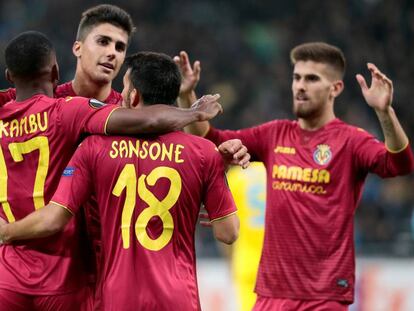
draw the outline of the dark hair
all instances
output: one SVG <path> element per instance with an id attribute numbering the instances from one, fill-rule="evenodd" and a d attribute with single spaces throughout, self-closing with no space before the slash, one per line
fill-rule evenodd
<path id="1" fill-rule="evenodd" d="M 53 45 L 45 35 L 36 31 L 28 31 L 20 34 L 9 42 L 5 50 L 5 59 L 7 68 L 14 76 L 22 78 L 31 78 L 41 73 L 45 66 L 50 62 L 50 58 L 55 52 Z"/>
<path id="2" fill-rule="evenodd" d="M 130 77 L 133 87 L 139 91 L 146 105 L 157 104 L 162 104 L 171 105 L 175 104 L 179 92 L 181 81 L 181 75 L 179 69 L 171 57 L 161 53 L 149 52 L 139 52 L 126 58 L 125 63 L 128 69 L 131 69 L 130 73 Z"/>
<path id="3" fill-rule="evenodd" d="M 106 4 L 102 4 L 93 7 L 83 12 L 78 28 L 76 40 L 83 41 L 93 28 L 99 25 L 104 23 L 108 23 L 120 28 L 127 32 L 129 38 L 134 31 L 135 31 L 135 27 L 132 20 L 131 16 L 124 10 L 114 5 Z"/>
<path id="4" fill-rule="evenodd" d="M 335 70 L 339 73 L 341 78 L 343 78 L 345 71 L 346 64 L 345 57 L 343 53 L 338 47 L 322 42 L 311 42 L 296 46 L 291 50 L 290 57 L 292 64 L 296 64 L 296 62 L 301 61 L 312 61 L 320 63 L 329 64 Z"/>

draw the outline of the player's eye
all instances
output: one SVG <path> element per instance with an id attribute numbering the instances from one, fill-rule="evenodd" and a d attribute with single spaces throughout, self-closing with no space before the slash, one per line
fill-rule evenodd
<path id="1" fill-rule="evenodd" d="M 306 81 L 307 80 L 311 82 L 315 82 L 320 80 L 319 76 L 315 75 L 310 75 L 306 77 Z"/>
<path id="2" fill-rule="evenodd" d="M 109 42 L 109 40 L 105 38 L 101 38 L 97 40 L 98 44 L 103 45 L 107 45 Z"/>
<path id="3" fill-rule="evenodd" d="M 122 42 L 117 42 L 115 46 L 115 49 L 119 52 L 124 52 L 126 49 L 126 45 Z"/>

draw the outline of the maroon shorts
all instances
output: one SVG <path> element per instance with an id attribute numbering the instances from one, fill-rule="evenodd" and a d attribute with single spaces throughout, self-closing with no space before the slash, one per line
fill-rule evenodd
<path id="1" fill-rule="evenodd" d="M 89 290 L 85 289 L 73 293 L 58 295 L 29 295 L 3 289 L 0 289 L 0 311 L 71 311 L 75 310 L 86 311 L 91 311 L 92 303 Z"/>
<path id="2" fill-rule="evenodd" d="M 252 311 L 270 311 L 268 310 L 277 311 L 348 311 L 348 304 L 336 301 L 326 300 L 302 300 L 280 299 L 258 296 L 255 304 Z"/>

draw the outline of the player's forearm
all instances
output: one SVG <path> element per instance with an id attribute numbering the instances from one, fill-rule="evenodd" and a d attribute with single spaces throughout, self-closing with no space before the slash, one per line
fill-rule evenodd
<path id="1" fill-rule="evenodd" d="M 187 125 L 200 119 L 201 116 L 199 112 L 193 109 L 185 109 L 162 105 L 153 105 L 140 108 L 141 109 L 118 109 L 113 113 L 108 121 L 107 128 L 107 132 L 110 134 L 118 134 L 129 135 L 151 133 L 162 133 L 182 129 Z"/>
<path id="2" fill-rule="evenodd" d="M 21 220 L 5 225 L 0 228 L 0 237 L 4 243 L 9 243 L 18 240 L 25 240 L 46 237 L 52 235 L 61 230 L 70 218 L 60 221 L 56 218 L 56 214 L 53 209 L 56 207 L 49 205 L 30 214 Z"/>
<path id="3" fill-rule="evenodd" d="M 377 116 L 379 120 L 383 133 L 386 146 L 391 151 L 399 151 L 403 149 L 407 146 L 409 141 L 407 136 L 404 131 L 397 117 L 393 108 L 389 107 L 386 111 L 376 111 Z"/>
<path id="4" fill-rule="evenodd" d="M 207 133 L 209 129 L 210 126 L 209 121 L 202 121 L 198 122 L 194 122 L 184 127 L 184 130 L 188 133 L 194 134 L 195 135 L 204 137 Z M 178 98 L 178 103 L 179 107 L 184 108 L 190 108 L 192 105 L 197 99 L 196 95 L 194 91 L 190 91 L 192 92 L 180 94 Z"/>

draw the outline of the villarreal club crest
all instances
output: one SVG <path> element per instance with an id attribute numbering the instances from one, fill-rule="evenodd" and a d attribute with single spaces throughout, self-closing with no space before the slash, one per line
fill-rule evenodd
<path id="1" fill-rule="evenodd" d="M 316 163 L 320 165 L 326 165 L 330 161 L 332 157 L 332 153 L 330 149 L 329 145 L 323 144 L 321 144 L 317 146 L 316 149 L 313 154 L 313 158 Z"/>

